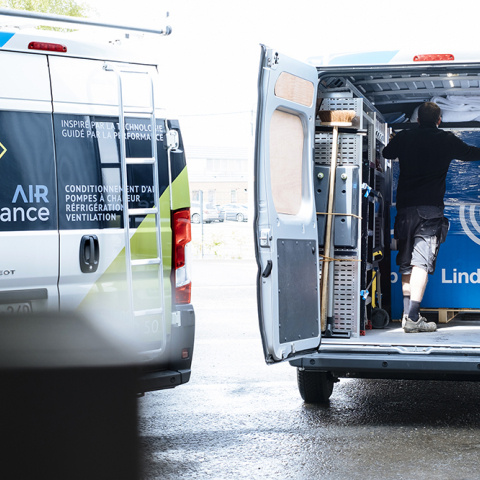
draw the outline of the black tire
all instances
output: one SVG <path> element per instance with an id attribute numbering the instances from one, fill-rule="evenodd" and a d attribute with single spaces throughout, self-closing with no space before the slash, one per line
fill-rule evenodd
<path id="1" fill-rule="evenodd" d="M 333 376 L 330 372 L 324 372 L 308 370 L 297 368 L 297 381 L 300 394 L 305 403 L 327 403 L 333 391 L 335 380 Z"/>
<path id="2" fill-rule="evenodd" d="M 240 213 L 239 212 L 236 216 L 236 221 L 239 222 L 243 222 L 244 220 L 244 215 Z"/>
<path id="3" fill-rule="evenodd" d="M 191 218 L 192 223 L 197 224 L 201 223 L 200 222 L 200 215 L 198 213 L 194 213 Z"/>

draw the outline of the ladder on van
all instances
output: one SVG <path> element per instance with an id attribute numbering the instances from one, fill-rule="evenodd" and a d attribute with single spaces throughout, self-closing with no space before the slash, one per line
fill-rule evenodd
<path id="1" fill-rule="evenodd" d="M 129 309 L 135 320 L 141 318 L 160 317 L 159 325 L 162 342 L 160 348 L 150 350 L 145 353 L 160 353 L 164 348 L 166 337 L 165 300 L 161 232 L 160 200 L 157 145 L 157 135 L 153 78 L 149 72 L 127 68 L 119 68 L 105 65 L 106 71 L 112 71 L 116 74 L 118 83 L 120 152 L 122 184 L 123 222 L 125 241 L 125 252 L 126 274 Z M 154 199 L 153 206 L 149 208 L 129 208 L 129 188 L 127 167 L 130 165 L 150 165 L 152 170 L 153 184 L 153 195 Z M 135 216 L 146 216 L 152 214 L 154 221 L 154 231 L 157 256 L 137 259 L 132 259 L 131 238 L 131 218 Z M 151 128 L 151 156 L 143 158 L 133 157 L 127 157 L 126 138 L 126 116 L 148 118 Z M 141 308 L 135 298 L 135 287 L 134 272 L 149 266 L 155 266 L 158 280 L 158 306 L 154 308 Z M 123 79 L 125 75 L 147 75 L 150 86 L 150 104 L 145 108 L 126 108 L 124 101 L 124 94 Z"/>

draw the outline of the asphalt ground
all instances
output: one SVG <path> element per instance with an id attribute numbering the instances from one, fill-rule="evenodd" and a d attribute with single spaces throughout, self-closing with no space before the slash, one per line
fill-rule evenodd
<path id="1" fill-rule="evenodd" d="M 193 261 L 193 302 L 196 313 L 196 338 L 190 382 L 175 389 L 149 393 L 139 400 L 139 428 L 144 480 L 219 479 L 325 480 L 364 479 L 479 480 L 478 461 L 480 453 L 480 384 L 469 382 L 409 381 L 342 379 L 335 387 L 329 403 L 325 405 L 307 405 L 300 397 L 296 382 L 296 370 L 288 364 L 267 366 L 264 360 L 258 325 L 255 279 L 256 273 L 250 224 L 227 224 L 205 225 L 204 231 L 212 238 L 224 231 L 220 241 L 222 250 L 204 252 L 203 257 L 195 253 Z M 241 250 L 246 258 L 234 259 Z"/>

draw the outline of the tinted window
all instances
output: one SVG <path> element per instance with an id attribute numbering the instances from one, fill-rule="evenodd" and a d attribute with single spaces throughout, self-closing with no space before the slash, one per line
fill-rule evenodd
<path id="1" fill-rule="evenodd" d="M 54 123 L 57 146 L 59 198 L 60 229 L 107 228 L 121 228 L 123 224 L 119 129 L 118 118 L 59 114 L 54 116 Z M 151 165 L 128 165 L 129 208 L 146 208 L 153 206 L 153 179 Z M 151 157 L 151 129 L 148 119 L 126 119 L 126 156 L 137 158 Z M 166 154 L 164 146 L 163 121 L 157 119 L 157 153 L 159 168 L 159 183 L 161 196 L 168 185 L 168 174 Z M 132 218 L 132 226 L 138 225 L 143 217 Z"/>

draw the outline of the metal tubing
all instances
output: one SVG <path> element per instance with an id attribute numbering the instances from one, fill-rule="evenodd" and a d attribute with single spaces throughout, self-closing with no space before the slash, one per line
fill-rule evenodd
<path id="1" fill-rule="evenodd" d="M 72 17 L 60 15 L 16 10 L 5 8 L 0 8 L 0 16 L 8 16 L 25 18 L 30 19 L 41 20 L 45 22 L 69 24 L 79 25 L 93 27 L 107 28 L 132 31 L 136 31 L 144 33 L 149 33 L 159 35 L 169 35 L 172 30 L 170 26 L 166 26 L 164 30 L 158 30 L 141 27 L 127 26 L 95 21 L 77 17 Z"/>

